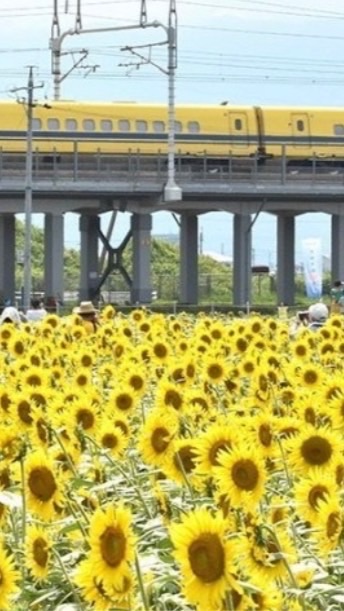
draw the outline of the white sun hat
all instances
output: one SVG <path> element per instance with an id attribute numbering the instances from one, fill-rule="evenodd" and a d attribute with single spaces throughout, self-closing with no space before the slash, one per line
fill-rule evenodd
<path id="1" fill-rule="evenodd" d="M 311 305 L 308 310 L 310 319 L 314 321 L 324 321 L 328 318 L 329 314 L 329 311 L 327 307 L 324 303 L 319 302 Z"/>

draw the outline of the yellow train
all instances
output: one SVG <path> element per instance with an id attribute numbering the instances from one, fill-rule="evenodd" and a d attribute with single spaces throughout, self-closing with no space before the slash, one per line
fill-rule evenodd
<path id="1" fill-rule="evenodd" d="M 230 156 L 241 157 L 258 156 L 260 160 L 279 158 L 283 153 L 291 160 L 304 164 L 315 158 L 344 161 L 344 112 L 343 108 L 248 106 L 221 105 L 177 105 L 175 111 L 175 130 L 176 152 L 180 157 L 190 159 L 206 155 L 210 159 L 226 159 Z M 166 105 L 159 105 L 121 102 L 105 103 L 69 101 L 53 101 L 46 105 L 36 105 L 33 110 L 33 149 L 45 154 L 55 151 L 60 155 L 73 152 L 76 146 L 80 153 L 125 154 L 132 152 L 152 156 L 167 153 L 168 125 L 168 110 Z M 3 152 L 24 152 L 26 147 L 27 127 L 27 110 L 24 104 L 4 100 L 0 105 L 0 145 Z"/>

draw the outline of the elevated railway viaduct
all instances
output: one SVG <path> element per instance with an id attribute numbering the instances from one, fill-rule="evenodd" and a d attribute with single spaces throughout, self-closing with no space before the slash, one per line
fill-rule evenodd
<path id="1" fill-rule="evenodd" d="M 316 160 L 305 168 L 289 169 L 288 160 L 282 157 L 274 163 L 262 165 L 255 159 L 229 159 L 227 164 L 215 168 L 205 156 L 197 165 L 176 164 L 176 181 L 183 191 L 182 201 L 169 203 L 163 201 L 163 192 L 167 177 L 166 163 L 158 157 L 147 161 L 138 154 L 121 158 L 97 153 L 85 156 L 74 154 L 46 158 L 37 154 L 33 154 L 32 185 L 33 189 L 32 212 L 45 214 L 44 232 L 45 252 L 44 275 L 45 295 L 63 296 L 64 215 L 69 211 L 79 215 L 81 255 L 79 299 L 95 299 L 107 275 L 121 266 L 121 252 L 132 239 L 133 253 L 131 270 L 121 269 L 127 281 L 132 303 L 150 304 L 152 291 L 150 266 L 152 215 L 159 211 L 171 211 L 180 217 L 180 304 L 198 304 L 198 226 L 200 215 L 213 211 L 225 211 L 234 215 L 233 250 L 233 306 L 243 306 L 250 300 L 251 282 L 251 253 L 252 231 L 256 217 L 262 210 L 277 217 L 277 302 L 292 305 L 294 300 L 295 240 L 295 217 L 306 212 L 323 212 L 331 215 L 331 266 L 333 279 L 344 278 L 344 168 L 329 164 L 325 166 Z M 0 293 L 4 299 L 14 299 L 16 259 L 15 244 L 15 215 L 24 212 L 25 180 L 25 155 L 0 153 Z M 110 211 L 127 212 L 131 213 L 131 225 L 121 249 L 114 249 L 101 230 L 101 215 Z M 102 243 L 108 254 L 106 272 L 99 272 L 99 250 Z"/>

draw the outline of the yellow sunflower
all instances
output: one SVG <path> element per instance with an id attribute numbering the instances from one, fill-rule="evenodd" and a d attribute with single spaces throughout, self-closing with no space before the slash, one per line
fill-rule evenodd
<path id="1" fill-rule="evenodd" d="M 168 455 L 173 451 L 173 447 L 172 443 L 178 433 L 179 425 L 179 421 L 177 416 L 172 408 L 164 410 L 154 409 L 147 417 L 138 437 L 137 445 L 138 449 L 141 454 L 144 461 L 149 465 L 160 467 L 164 464 Z"/>
<path id="2" fill-rule="evenodd" d="M 232 425 L 224 423 L 217 423 L 210 424 L 207 429 L 199 438 L 199 443 L 195 449 L 197 466 L 197 472 L 199 472 L 210 476 L 214 467 L 220 465 L 219 460 L 220 452 L 223 451 L 227 452 L 233 448 L 237 440 L 237 436 Z"/>
<path id="3" fill-rule="evenodd" d="M 295 375 L 295 383 L 303 387 L 310 389 L 315 389 L 321 386 L 323 382 L 324 378 L 324 373 L 321 366 L 317 364 L 313 363 L 306 363 L 297 368 Z"/>
<path id="4" fill-rule="evenodd" d="M 156 405 L 160 408 L 172 407 L 177 411 L 182 410 L 184 403 L 184 393 L 183 389 L 180 384 L 171 382 L 163 377 L 158 383 L 156 393 Z"/>
<path id="5" fill-rule="evenodd" d="M 73 581 L 80 588 L 83 601 L 93 606 L 91 607 L 98 611 L 110 611 L 118 607 L 115 600 L 104 586 L 103 581 L 96 576 L 94 570 L 93 561 L 86 559 L 79 563 L 75 573 Z M 130 609 L 125 605 L 125 601 L 121 601 L 120 609 Z"/>
<path id="6" fill-rule="evenodd" d="M 100 447 L 108 453 L 113 457 L 120 458 L 123 454 L 127 446 L 128 442 L 128 437 L 126 437 L 120 427 L 114 426 L 112 422 L 108 419 L 103 418 L 101 424 L 99 431 L 96 435 L 96 439 Z"/>
<path id="7" fill-rule="evenodd" d="M 57 507 L 61 506 L 63 499 L 60 482 L 52 460 L 43 450 L 39 449 L 29 454 L 25 457 L 24 470 L 25 474 L 27 502 L 29 510 L 44 520 L 49 520 L 55 517 Z"/>
<path id="8" fill-rule="evenodd" d="M 120 590 L 123 586 L 123 579 L 127 574 L 128 568 L 134 557 L 134 553 L 135 537 L 133 533 L 131 525 L 132 519 L 131 512 L 120 502 L 117 506 L 111 505 L 104 508 L 97 508 L 92 516 L 89 529 L 89 542 L 90 546 L 89 557 L 90 562 L 93 563 L 93 573 L 103 583 L 105 590 L 112 592 L 113 588 Z"/>
<path id="9" fill-rule="evenodd" d="M 87 397 L 87 393 L 82 398 L 72 401 L 69 408 L 68 420 L 74 424 L 74 425 L 82 430 L 88 435 L 94 435 L 99 422 L 99 412 L 95 405 L 92 404 Z"/>
<path id="10" fill-rule="evenodd" d="M 166 459 L 161 466 L 161 469 L 166 476 L 176 482 L 181 484 L 185 484 L 186 480 L 190 483 L 196 483 L 193 481 L 196 474 L 196 449 L 199 441 L 195 438 L 188 438 L 186 439 L 178 439 L 173 441 L 173 445 L 172 452 L 166 455 Z"/>
<path id="11" fill-rule="evenodd" d="M 233 539 L 229 539 L 227 535 L 227 523 L 218 512 L 213 516 L 207 508 L 199 508 L 185 515 L 181 523 L 172 524 L 170 528 L 170 534 L 174 549 L 174 554 L 182 572 L 182 586 L 186 600 L 191 604 L 200 604 L 209 609 L 216 609 L 225 597 L 226 591 L 230 588 L 241 591 L 234 577 L 235 571 L 235 561 L 237 554 L 237 546 Z"/>
<path id="12" fill-rule="evenodd" d="M 35 404 L 35 403 L 28 398 L 26 391 L 23 390 L 13 393 L 12 397 L 10 413 L 13 420 L 22 431 L 25 431 L 33 427 L 34 421 L 38 416 L 40 410 Z"/>
<path id="13" fill-rule="evenodd" d="M 0 577 L 1 575 L 0 584 L 0 609 L 4 610 L 15 609 L 15 604 L 13 599 L 18 592 L 19 572 L 16 570 L 13 556 L 6 553 L 2 545 L 0 547 Z"/>
<path id="14" fill-rule="evenodd" d="M 229 370 L 224 358 L 208 353 L 205 359 L 202 374 L 204 380 L 211 384 L 217 385 L 223 382 L 228 376 Z"/>
<path id="15" fill-rule="evenodd" d="M 301 474 L 317 467 L 322 468 L 327 467 L 331 468 L 334 462 L 340 458 L 342 447 L 341 437 L 327 427 L 316 428 L 307 424 L 303 426 L 301 431 L 286 443 L 288 452 L 287 460 L 291 467 Z"/>
<path id="16" fill-rule="evenodd" d="M 253 583 L 259 586 L 263 583 L 268 584 L 277 579 L 282 579 L 288 575 L 288 568 L 296 559 L 296 552 L 291 539 L 285 531 L 267 529 L 262 525 L 258 525 L 253 528 L 251 533 L 242 543 L 242 547 L 244 551 L 240 561 L 243 572 Z"/>
<path id="17" fill-rule="evenodd" d="M 325 558 L 332 552 L 337 549 L 341 549 L 344 527 L 344 513 L 341 504 L 336 498 L 326 503 L 321 503 L 316 529 L 313 530 L 312 535 L 313 540 L 315 540 L 318 552 L 321 557 L 325 556 Z"/>
<path id="18" fill-rule="evenodd" d="M 334 474 L 330 474 L 328 470 L 324 469 L 315 468 L 310 472 L 301 478 L 298 482 L 294 484 L 294 495 L 296 507 L 296 511 L 300 518 L 313 524 L 318 520 L 320 509 L 324 503 L 328 503 L 333 499 L 338 497 L 338 488 L 335 481 Z"/>
<path id="19" fill-rule="evenodd" d="M 115 389 L 110 392 L 108 401 L 110 406 L 114 408 L 117 413 L 123 413 L 128 414 L 134 411 L 138 404 L 139 398 L 130 385 L 125 383 L 120 383 Z"/>
<path id="20" fill-rule="evenodd" d="M 48 577 L 51 549 L 51 542 L 46 529 L 41 526 L 29 525 L 26 530 L 25 557 L 26 565 L 34 578 L 40 581 L 45 579 Z"/>
<path id="21" fill-rule="evenodd" d="M 250 448 L 242 443 L 236 446 L 229 452 L 220 452 L 218 459 L 220 465 L 214 468 L 214 476 L 220 493 L 226 496 L 233 507 L 245 507 L 250 509 L 254 508 L 261 499 L 265 491 L 266 471 L 261 453 L 258 448 L 254 447 Z"/>

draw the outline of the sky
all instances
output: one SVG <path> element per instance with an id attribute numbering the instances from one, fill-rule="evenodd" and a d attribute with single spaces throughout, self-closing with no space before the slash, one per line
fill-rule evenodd
<path id="1" fill-rule="evenodd" d="M 344 7 L 342 0 L 298 0 L 175 0 L 177 19 L 177 38 L 176 103 L 218 103 L 225 100 L 230 103 L 247 105 L 344 106 L 344 39 L 343 35 Z M 51 69 L 51 36 L 57 37 L 56 23 L 63 39 L 61 98 L 79 100 L 155 102 L 167 103 L 168 81 L 163 71 L 167 66 L 166 27 L 168 23 L 169 0 L 79 0 L 82 35 L 69 34 L 76 25 L 78 0 L 0 0 L 0 95 L 2 99 L 11 99 L 16 95 L 12 90 L 27 86 L 28 65 L 34 66 L 37 99 L 53 99 L 54 91 Z M 211 251 L 232 256 L 232 215 L 220 212 L 200 216 L 199 222 L 203 252 Z M 320 238 L 324 255 L 330 252 L 330 216 L 319 213 L 299 215 L 296 219 L 296 262 L 302 262 L 302 239 Z M 253 263 L 274 265 L 276 260 L 276 218 L 262 213 L 253 226 Z M 175 219 L 168 213 L 153 214 L 153 234 L 177 233 L 178 229 Z M 66 214 L 65 245 L 70 248 L 79 248 L 78 215 Z M 120 243 L 129 226 L 129 215 L 123 214 L 118 217 L 112 241 L 114 247 Z M 148 27 L 140 28 L 141 7 L 145 8 Z M 141 60 L 128 51 L 123 51 L 124 47 L 133 47 L 146 58 Z M 71 69 L 79 60 L 84 49 L 88 53 L 78 69 Z M 43 217 L 34 214 L 33 223 L 41 226 Z M 87 34 L 86 30 L 110 29 Z M 51 32 L 55 8 L 55 31 Z M 104 217 L 101 224 L 105 228 L 108 218 Z M 154 22 L 159 22 L 159 27 L 149 27 Z"/>

